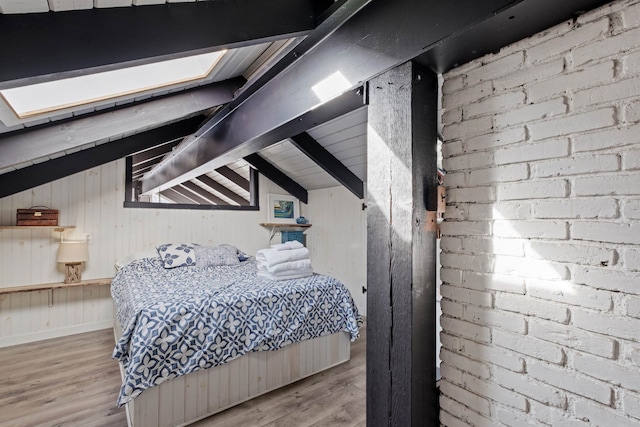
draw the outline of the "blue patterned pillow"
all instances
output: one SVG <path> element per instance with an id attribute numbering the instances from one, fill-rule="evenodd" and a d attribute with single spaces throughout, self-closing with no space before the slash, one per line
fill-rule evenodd
<path id="1" fill-rule="evenodd" d="M 196 252 L 197 266 L 200 267 L 227 265 L 235 265 L 240 263 L 237 252 L 239 251 L 234 246 L 226 244 L 215 246 L 196 246 L 195 250 Z"/>
<path id="2" fill-rule="evenodd" d="M 192 244 L 183 244 L 165 244 L 161 245 L 156 248 L 164 264 L 164 268 L 172 268 L 188 266 L 194 266 L 196 262 L 195 250 L 193 249 L 198 245 Z"/>

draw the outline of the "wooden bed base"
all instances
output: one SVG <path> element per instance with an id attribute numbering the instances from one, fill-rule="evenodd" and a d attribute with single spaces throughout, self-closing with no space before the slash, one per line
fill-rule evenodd
<path id="1" fill-rule="evenodd" d="M 276 351 L 263 351 L 251 352 L 224 365 L 188 374 L 168 381 L 146 390 L 132 401 L 126 404 L 126 410 L 129 427 L 146 427 L 183 426 L 207 417 L 228 408 L 306 377 L 350 360 L 350 343 L 349 334 L 343 331 L 335 334 L 293 344 Z M 116 319 L 114 330 L 116 341 L 122 332 Z M 121 376 L 125 373 L 120 363 Z"/>

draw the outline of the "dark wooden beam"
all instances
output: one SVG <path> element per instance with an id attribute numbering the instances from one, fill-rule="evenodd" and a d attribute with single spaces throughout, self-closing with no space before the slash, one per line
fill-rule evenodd
<path id="1" fill-rule="evenodd" d="M 312 160 L 360 199 L 364 199 L 364 189 L 363 182 L 309 134 L 304 132 L 290 138 L 293 144 L 307 156 Z"/>
<path id="2" fill-rule="evenodd" d="M 227 166 L 223 166 L 214 170 L 218 173 L 236 184 L 242 188 L 246 191 L 250 191 L 249 181 L 231 169 Z"/>
<path id="3" fill-rule="evenodd" d="M 490 53 L 496 52 L 505 46 L 543 31 L 563 22 L 575 18 L 585 12 L 609 3 L 611 0 L 576 0 L 568 1 L 546 0 L 525 0 L 516 2 L 492 16 L 465 31 L 453 35 L 444 42 L 437 44 L 415 60 L 417 62 L 438 72 L 443 73 L 453 68 Z"/>
<path id="4" fill-rule="evenodd" d="M 202 175 L 196 178 L 196 179 L 209 187 L 215 191 L 219 193 L 240 205 L 247 205 L 250 203 L 241 196 L 206 175 Z"/>
<path id="5" fill-rule="evenodd" d="M 220 133 L 211 138 L 192 137 L 190 143 L 178 146 L 170 158 L 166 159 L 144 177 L 142 191 L 148 193 L 176 185 L 181 182 L 206 173 L 217 168 L 231 163 L 271 145 L 362 107 L 364 103 L 362 89 L 349 91 L 301 115 L 277 124 L 269 123 L 270 129 L 265 132 L 264 124 L 270 122 L 271 111 L 285 108 L 281 104 L 271 106 L 265 111 L 246 116 L 234 115 L 234 120 L 217 129 Z"/>
<path id="6" fill-rule="evenodd" d="M 150 160 L 163 156 L 171 151 L 174 146 L 178 144 L 180 140 L 176 140 L 172 141 L 168 141 L 160 145 L 136 154 L 133 157 L 133 161 L 134 169 L 144 163 Z"/>
<path id="7" fill-rule="evenodd" d="M 200 53 L 245 46 L 304 35 L 315 28 L 320 17 L 316 15 L 317 2 L 308 0 L 243 0 L 217 0 L 204 2 L 181 3 L 113 8 L 97 8 L 59 12 L 20 14 L 0 14 L 0 82 L 12 81 L 13 86 L 28 83 L 118 68 L 124 65 L 135 65 Z"/>
<path id="8" fill-rule="evenodd" d="M 557 0 L 489 0 L 480 2 L 472 0 L 459 0 L 444 2 L 426 2 L 422 0 L 372 1 L 352 16 L 336 30 L 322 38 L 314 39 L 316 44 L 302 55 L 295 49 L 291 53 L 296 59 L 276 75 L 269 75 L 270 82 L 255 90 L 248 90 L 246 97 L 233 102 L 199 129 L 191 143 L 197 147 L 192 150 L 186 150 L 177 156 L 192 159 L 195 153 L 202 152 L 204 156 L 196 163 L 203 163 L 223 154 L 217 150 L 206 151 L 203 147 L 224 146 L 226 150 L 250 143 L 255 138 L 317 107 L 320 101 L 312 89 L 319 83 L 338 72 L 345 89 L 359 85 L 387 70 L 437 47 L 446 49 L 448 42 L 498 14 L 508 17 L 508 9 L 524 1 L 535 4 L 539 16 L 547 14 L 546 4 L 552 9 Z M 186 179 L 180 177 L 187 173 L 189 161 L 177 159 L 171 164 L 164 164 L 155 177 L 144 181 L 143 190 L 148 191 L 166 184 L 172 185 Z M 459 45 L 457 55 L 467 58 L 467 51 L 475 52 L 475 46 L 482 44 L 482 37 L 476 36 L 471 45 Z M 571 2 L 570 10 L 577 11 L 594 5 L 597 0 L 576 0 Z M 500 39 L 503 46 L 515 40 L 510 33 L 497 34 L 500 29 L 490 28 Z M 251 132 L 238 139 L 235 131 L 246 126 Z M 438 64 L 426 63 L 432 68 L 438 69 Z M 261 117 L 248 123 L 247 118 Z M 234 139 L 228 136 L 229 131 L 234 132 Z M 200 146 L 200 140 L 206 141 Z"/>
<path id="9" fill-rule="evenodd" d="M 250 205 L 259 209 L 259 173 L 255 168 L 250 168 L 250 183 L 251 187 L 250 194 Z"/>
<path id="10" fill-rule="evenodd" d="M 368 125 L 372 131 L 368 133 L 367 282 L 367 427 L 437 425 L 436 362 L 436 266 L 437 114 L 437 75 L 412 63 L 406 63 L 382 74 L 371 81 L 369 94 Z"/>
<path id="11" fill-rule="evenodd" d="M 332 77 L 337 77 L 344 91 L 358 86 L 375 76 L 420 54 L 442 40 L 487 18 L 516 0 L 489 0 L 480 2 L 473 0 L 460 0 L 444 2 L 426 2 L 422 0 L 373 1 L 328 36 L 316 41 L 316 45 L 250 96 L 247 100 L 233 108 L 236 104 L 218 113 L 199 129 L 190 143 L 193 148 L 184 150 L 162 165 L 143 180 L 143 191 L 147 192 L 165 185 L 170 186 L 187 179 L 185 175 L 195 166 L 212 161 L 224 153 L 240 147 L 252 148 L 254 153 L 265 146 L 253 149 L 252 142 L 284 123 L 293 123 L 301 116 L 319 107 L 323 102 L 314 90 L 321 83 Z M 193 161 L 199 154 L 201 159 Z"/>
<path id="12" fill-rule="evenodd" d="M 193 200 L 185 196 L 180 192 L 176 191 L 176 187 L 159 192 L 164 196 L 173 201 L 179 204 L 191 205 L 196 204 Z"/>
<path id="13" fill-rule="evenodd" d="M 263 175 L 305 204 L 308 203 L 308 193 L 306 189 L 300 185 L 258 154 L 255 153 L 243 158 Z"/>
<path id="14" fill-rule="evenodd" d="M 184 189 L 179 186 L 174 187 L 175 190 L 195 200 L 197 203 L 202 204 L 229 205 L 229 203 L 218 197 L 208 192 L 194 183 L 190 181 L 185 181 L 180 185 L 196 194 L 187 193 Z"/>
<path id="15" fill-rule="evenodd" d="M 192 118 L 107 143 L 102 144 L 95 147 L 77 152 L 0 175 L 0 198 L 58 179 L 131 155 L 136 152 L 157 145 L 159 141 L 171 140 L 190 134 L 203 120 L 202 116 L 192 117 Z"/>
<path id="16" fill-rule="evenodd" d="M 38 158 L 56 155 L 67 150 L 74 150 L 85 146 L 119 138 L 123 134 L 129 135 L 163 124 L 182 120 L 213 107 L 229 102 L 233 97 L 233 93 L 246 81 L 241 77 L 222 81 L 177 93 L 170 97 L 154 98 L 145 102 L 130 104 L 98 114 L 78 117 L 73 119 L 55 122 L 35 129 L 7 134 L 0 136 L 0 169 L 22 164 Z"/>

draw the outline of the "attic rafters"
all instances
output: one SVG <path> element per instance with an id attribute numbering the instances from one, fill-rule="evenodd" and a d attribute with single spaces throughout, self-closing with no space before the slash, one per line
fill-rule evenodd
<path id="1" fill-rule="evenodd" d="M 195 204 L 195 202 L 185 196 L 181 192 L 177 192 L 175 188 L 170 188 L 159 193 L 163 196 L 179 204 Z"/>
<path id="2" fill-rule="evenodd" d="M 331 5 L 320 17 L 318 27 L 307 36 L 287 54 L 258 78 L 242 88 L 242 90 L 233 101 L 217 112 L 213 119 L 209 121 L 209 126 L 214 126 L 217 121 L 225 117 L 245 102 L 266 85 L 280 73 L 284 72 L 287 68 L 316 47 L 317 45 L 343 25 L 373 0 L 335 0 Z M 174 183 L 187 180 L 181 176 L 184 170 L 179 166 L 170 165 L 166 168 L 173 169 L 172 172 L 164 172 L 143 184 L 143 192 L 147 187 L 149 192 L 158 188 L 168 188 L 167 182 L 175 179 Z M 259 149 L 244 149 L 242 154 L 232 158 L 236 154 L 231 152 L 231 156 L 225 157 L 227 161 L 215 161 L 215 165 L 220 166 L 226 164 L 248 154 L 260 150 Z M 317 10 L 321 9 L 323 4 L 329 5 L 330 1 L 318 0 Z M 298 133 L 306 130 L 313 126 L 303 127 L 298 125 Z M 288 136 L 283 133 L 282 140 L 296 133 L 289 133 Z M 213 156 L 214 159 L 222 154 L 216 152 Z M 205 173 L 205 167 L 199 171 Z M 297 119 L 303 120 L 302 114 Z M 235 144 L 240 144 L 246 141 L 240 141 Z M 203 127 L 200 131 L 207 131 Z"/>
<path id="3" fill-rule="evenodd" d="M 157 145 L 159 141 L 167 141 L 182 137 L 192 132 L 203 121 L 203 116 L 197 116 L 131 136 L 125 137 L 107 144 L 102 144 L 95 147 L 79 151 L 71 154 L 0 175 L 0 198 L 58 179 L 128 156 L 134 153 Z"/>
<path id="4" fill-rule="evenodd" d="M 109 8 L 97 8 L 59 12 L 23 14 L 0 14 L 0 75 L 0 82 L 33 79 L 39 76 L 45 80 L 62 75 L 68 76 L 117 68 L 127 65 L 136 65 L 201 53 L 246 46 L 309 34 L 319 20 L 316 9 L 321 9 L 319 0 L 243 0 L 217 0 L 210 1 Z"/>
<path id="5" fill-rule="evenodd" d="M 93 144 L 100 144 L 120 137 L 144 131 L 161 123 L 170 123 L 198 114 L 208 109 L 229 102 L 233 97 L 233 92 L 246 81 L 240 77 L 206 85 L 165 97 L 155 98 L 134 104 L 129 104 L 101 113 L 48 124 L 32 130 L 18 131 L 0 136 L 0 169 L 16 166 L 35 159 L 55 155 L 64 151 L 73 150 Z"/>
<path id="6" fill-rule="evenodd" d="M 199 129 L 191 143 L 192 149 L 186 149 L 172 157 L 172 161 L 160 165 L 143 178 L 143 193 L 185 180 L 190 169 L 212 161 L 227 151 L 245 148 L 244 156 L 253 142 L 284 123 L 289 123 L 323 105 L 322 100 L 358 86 L 384 71 L 407 61 L 454 34 L 468 29 L 518 0 L 462 0 L 443 2 L 426 2 L 422 0 L 396 0 L 392 1 L 372 1 L 352 16 L 332 33 L 316 41 L 316 45 L 251 95 L 248 99 L 229 111 L 217 114 Z M 340 87 L 327 94 L 316 94 L 319 85 L 331 79 L 340 83 Z M 201 153 L 197 163 L 192 160 L 195 152 Z M 212 146 L 226 148 L 223 150 L 206 150 Z M 308 130 L 310 126 L 297 133 Z"/>
<path id="7" fill-rule="evenodd" d="M 252 154 L 243 158 L 259 172 L 267 178 L 281 187 L 290 194 L 297 198 L 304 203 L 308 203 L 308 194 L 307 190 L 278 169 L 268 161 L 256 153 Z"/>
<path id="8" fill-rule="evenodd" d="M 360 108 L 365 104 L 361 88 L 355 91 L 349 91 L 301 115 L 288 118 L 285 122 L 271 123 L 272 112 L 285 106 L 269 107 L 262 111 L 246 115 L 235 115 L 232 121 L 225 124 L 224 129 L 218 127 L 216 133 L 203 138 L 191 137 L 192 141 L 182 147 L 178 146 L 171 155 L 163 160 L 142 179 L 142 192 L 146 194 L 172 187 L 182 182 L 195 178 L 221 166 L 229 164 L 243 157 L 321 124 Z M 269 123 L 269 128 L 265 130 L 264 125 Z"/>
<path id="9" fill-rule="evenodd" d="M 226 178 L 233 182 L 237 185 L 245 190 L 245 191 L 250 192 L 250 184 L 248 180 L 247 180 L 236 172 L 231 169 L 227 166 L 223 166 L 216 169 L 215 171 Z"/>
<path id="10" fill-rule="evenodd" d="M 202 175 L 196 178 L 196 179 L 222 195 L 242 206 L 250 203 L 242 197 L 216 181 L 206 175 Z"/>
<path id="11" fill-rule="evenodd" d="M 200 204 L 210 204 L 212 203 L 216 205 L 229 205 L 229 203 L 205 190 L 189 180 L 180 184 L 195 194 L 182 193 L 193 199 Z M 177 186 L 173 189 L 181 193 L 182 189 L 179 186 Z"/>
<path id="12" fill-rule="evenodd" d="M 364 199 L 364 186 L 362 181 L 334 156 L 313 138 L 312 136 L 305 132 L 290 138 L 291 142 L 308 157 L 328 173 L 360 199 Z"/>

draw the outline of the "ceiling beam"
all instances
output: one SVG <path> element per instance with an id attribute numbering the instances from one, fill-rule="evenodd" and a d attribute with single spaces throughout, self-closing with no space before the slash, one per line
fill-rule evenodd
<path id="1" fill-rule="evenodd" d="M 224 128 L 217 128 L 217 132 L 204 138 L 190 137 L 192 142 L 187 144 L 181 144 L 142 179 L 142 192 L 147 194 L 170 187 L 204 174 L 221 166 L 227 165 L 264 148 L 362 107 L 364 103 L 362 89 L 355 91 L 349 91 L 299 116 L 291 117 L 284 122 L 272 123 L 272 111 L 287 107 L 277 104 L 268 107 L 265 111 L 247 115 L 235 115 L 232 121 L 226 122 Z M 268 122 L 269 128 L 264 128 Z"/>
<path id="2" fill-rule="evenodd" d="M 194 195 L 187 193 L 182 193 L 193 199 L 198 203 L 201 204 L 230 205 L 228 202 L 208 192 L 201 187 L 191 181 L 187 181 L 173 188 L 180 193 L 183 189 L 179 186 L 182 186 L 194 193 Z"/>
<path id="3" fill-rule="evenodd" d="M 243 158 L 262 174 L 267 178 L 304 203 L 308 203 L 308 194 L 307 190 L 289 177 L 268 161 L 256 153 L 253 153 Z"/>
<path id="4" fill-rule="evenodd" d="M 179 143 L 178 139 L 173 141 L 169 141 L 163 144 L 136 154 L 133 156 L 133 160 L 134 170 L 136 165 L 139 165 L 155 158 L 160 157 L 171 151 L 175 145 Z"/>
<path id="5" fill-rule="evenodd" d="M 235 90 L 243 84 L 244 78 L 234 78 L 174 94 L 173 96 L 150 100 L 132 105 L 131 104 L 99 114 L 56 122 L 33 130 L 21 131 L 0 136 L 0 169 L 17 166 L 33 160 L 107 142 L 128 135 L 139 133 L 163 123 L 169 123 L 181 120 L 230 101 Z"/>
<path id="6" fill-rule="evenodd" d="M 610 2 L 610 0 L 576 0 L 568 1 L 546 0 L 527 0 L 518 2 L 512 6 L 479 23 L 468 30 L 454 35 L 445 42 L 435 46 L 416 59 L 417 63 L 430 68 L 437 72 L 442 73 L 474 59 L 496 51 L 508 44 L 518 41 L 545 30 L 588 11 Z"/>
<path id="7" fill-rule="evenodd" d="M 426 2 L 421 0 L 372 1 L 329 35 L 317 41 L 315 46 L 301 55 L 294 48 L 292 53 L 297 59 L 245 99 L 233 102 L 201 127 L 188 144 L 198 146 L 240 146 L 251 143 L 251 137 L 265 134 L 276 126 L 307 113 L 322 104 L 312 89 L 319 83 L 332 76 L 343 82 L 342 89 L 353 88 L 394 67 L 435 48 L 444 49 L 460 35 L 475 28 L 483 22 L 497 15 L 508 18 L 512 7 L 525 1 L 536 6 L 538 15 L 545 16 L 547 7 L 553 7 L 557 0 L 489 0 L 480 2 L 473 0 L 459 0 L 444 2 Z M 172 163 L 161 164 L 143 179 L 143 191 L 188 179 L 186 175 L 191 167 L 198 167 L 196 163 L 174 158 Z M 252 122 L 252 135 L 244 135 L 242 139 L 229 138 L 228 134 L 249 118 Z M 481 37 L 477 35 L 470 46 L 458 46 L 455 55 L 466 58 L 468 52 L 475 52 L 475 47 L 482 45 Z M 508 33 L 500 34 L 500 28 L 488 28 L 493 37 L 500 37 L 501 47 L 519 39 Z M 576 0 L 571 2 L 571 11 L 584 10 L 603 0 Z M 203 153 L 197 163 L 203 164 L 222 154 L 217 150 L 198 150 Z M 194 150 L 184 149 L 177 157 L 189 158 L 194 156 Z M 434 69 L 439 69 L 439 63 L 425 64 Z M 560 17 L 549 17 L 554 21 Z"/>
<path id="8" fill-rule="evenodd" d="M 202 175 L 196 178 L 196 179 L 212 189 L 238 204 L 242 206 L 250 204 L 249 202 L 241 196 L 214 180 L 210 177 L 206 175 Z"/>
<path id="9" fill-rule="evenodd" d="M 175 188 L 171 188 L 160 192 L 161 195 L 179 204 L 183 204 L 192 205 L 196 204 L 194 201 L 188 198 L 179 192 Z"/>
<path id="10" fill-rule="evenodd" d="M 231 169 L 227 166 L 223 166 L 214 170 L 218 173 L 236 184 L 242 188 L 246 191 L 250 192 L 250 186 L 249 181 Z"/>
<path id="11" fill-rule="evenodd" d="M 217 0 L 210 1 L 81 10 L 58 12 L 23 14 L 0 14 L 0 82 L 24 83 L 27 78 L 33 84 L 35 76 L 41 76 L 41 81 L 106 70 L 224 49 L 234 48 L 305 35 L 315 28 L 320 17 L 315 13 L 319 2 L 311 0 Z"/>
<path id="12" fill-rule="evenodd" d="M 197 116 L 141 133 L 120 139 L 107 144 L 103 144 L 87 149 L 0 175 L 0 198 L 26 190 L 109 162 L 123 158 L 137 152 L 157 145 L 159 141 L 167 141 L 190 134 L 202 122 L 203 116 Z"/>
<path id="13" fill-rule="evenodd" d="M 322 95 L 330 97 L 358 86 L 375 76 L 420 54 L 449 36 L 482 21 L 517 0 L 460 0 L 444 2 L 426 2 L 422 0 L 394 0 L 369 3 L 328 36 L 316 41 L 316 45 L 261 87 L 246 100 L 231 110 L 218 113 L 202 126 L 183 150 L 172 157 L 171 162 L 161 163 L 144 177 L 142 191 L 147 192 L 167 184 L 174 185 L 189 178 L 188 171 L 215 159 L 227 151 L 241 147 L 249 148 L 254 141 L 284 123 L 289 123 L 321 106 L 323 102 L 314 89 L 319 84 L 333 78 L 341 83 L 336 92 Z M 219 149 L 212 150 L 207 147 L 225 147 L 224 151 Z M 295 48 L 292 55 L 298 55 Z M 310 126 L 296 133 L 308 130 Z"/>
<path id="14" fill-rule="evenodd" d="M 360 199 L 364 199 L 364 186 L 362 181 L 342 163 L 311 136 L 308 133 L 304 132 L 290 138 L 291 142 L 301 151 L 334 178 Z"/>

